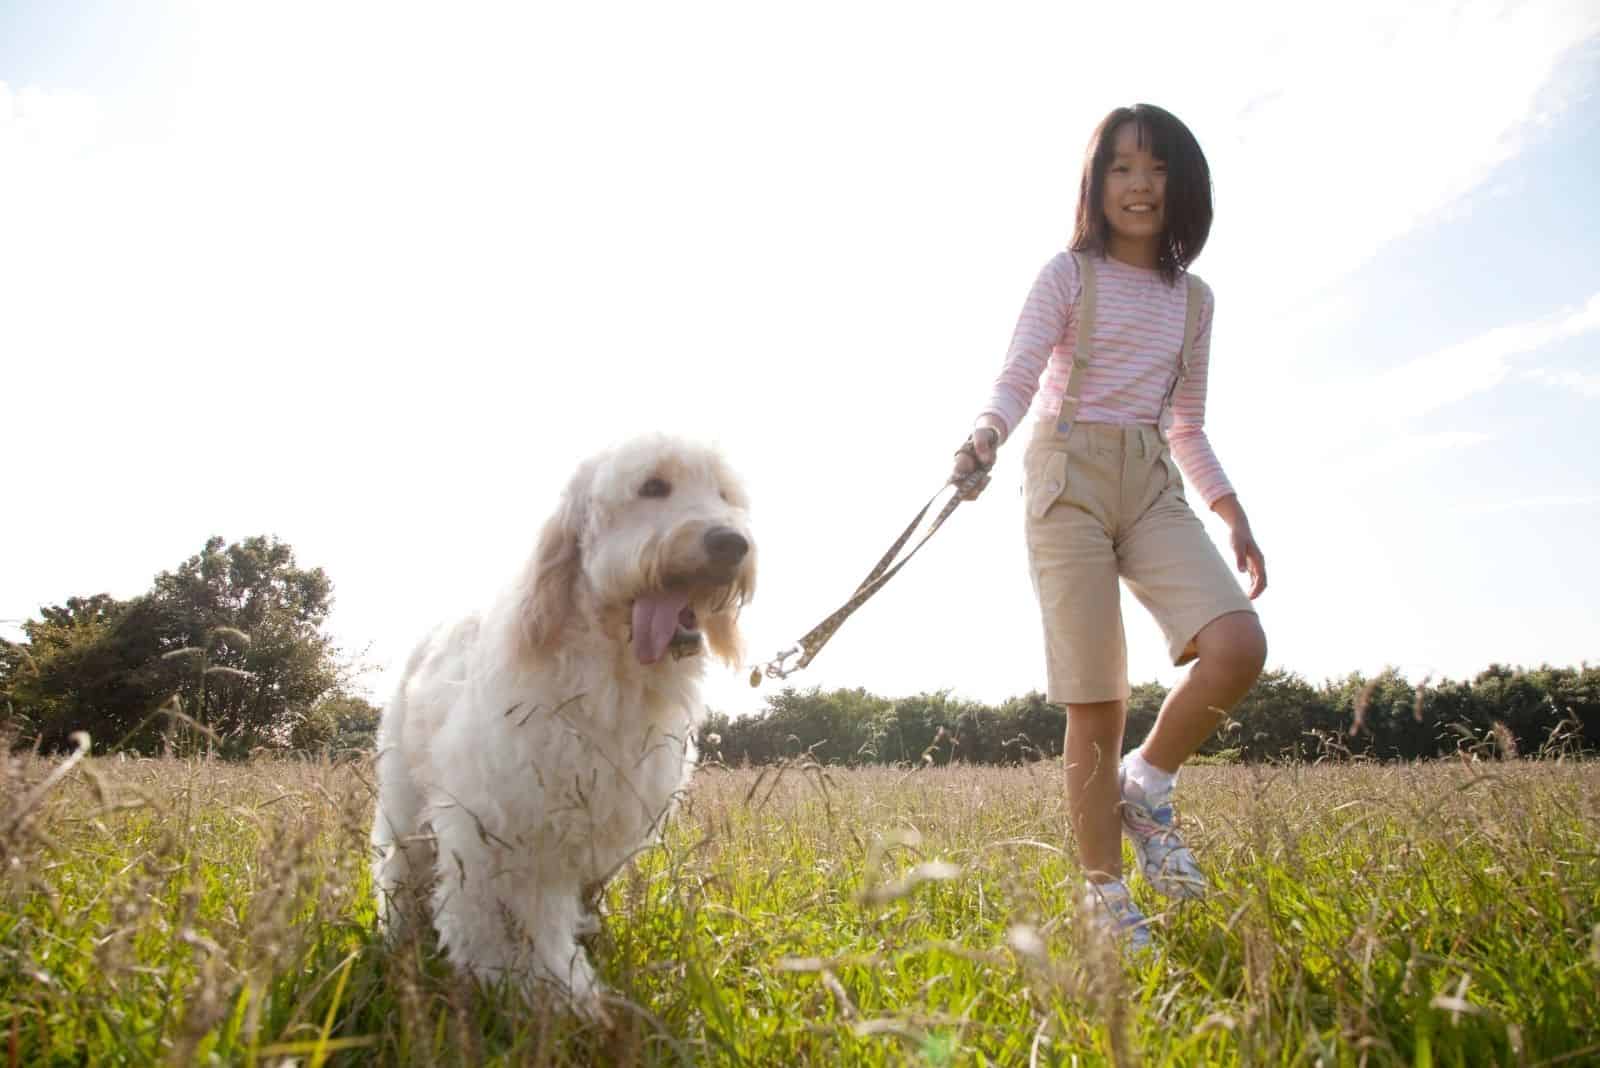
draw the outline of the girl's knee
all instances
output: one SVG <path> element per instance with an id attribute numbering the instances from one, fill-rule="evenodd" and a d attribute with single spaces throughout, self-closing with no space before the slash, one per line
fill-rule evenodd
<path id="1" fill-rule="evenodd" d="M 1246 684 L 1255 681 L 1266 663 L 1267 642 L 1258 618 L 1253 612 L 1236 612 L 1218 618 L 1204 628 L 1197 639 L 1199 661 Z"/>
<path id="2" fill-rule="evenodd" d="M 1253 674 L 1259 674 L 1265 663 L 1268 650 L 1267 640 L 1258 618 L 1254 613 L 1240 613 L 1240 634 L 1237 646 L 1241 658 L 1253 665 Z"/>

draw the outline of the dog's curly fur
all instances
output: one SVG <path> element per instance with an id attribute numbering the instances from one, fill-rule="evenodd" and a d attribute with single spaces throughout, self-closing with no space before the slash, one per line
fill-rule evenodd
<path id="1" fill-rule="evenodd" d="M 736 666 L 741 658 L 738 611 L 754 592 L 756 557 L 745 492 L 721 456 L 708 447 L 658 435 L 635 440 L 581 463 L 520 578 L 483 612 L 437 630 L 414 650 L 381 722 L 377 763 L 379 804 L 371 836 L 381 921 L 391 935 L 420 919 L 418 892 L 431 886 L 431 916 L 452 962 L 485 979 L 552 984 L 582 1008 L 595 1006 L 601 988 L 578 938 L 594 924 L 587 896 L 656 835 L 693 768 L 693 732 L 704 713 L 699 688 L 707 657 L 696 655 L 702 638 L 716 657 Z M 648 663 L 633 640 L 633 603 L 665 590 L 688 596 L 689 622 L 674 634 L 670 653 Z"/>

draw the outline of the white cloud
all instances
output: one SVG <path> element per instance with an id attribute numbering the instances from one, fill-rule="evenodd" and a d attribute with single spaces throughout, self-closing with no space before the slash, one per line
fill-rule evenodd
<path id="1" fill-rule="evenodd" d="M 85 146 L 93 143 L 98 132 L 101 115 L 98 102 L 92 94 L 74 89 L 49 89 L 33 86 L 14 88 L 0 80 L 0 164 L 8 168 L 23 165 L 46 154 Z"/>
<path id="2" fill-rule="evenodd" d="M 1389 478 L 1397 471 L 1404 470 L 1435 457 L 1484 444 L 1495 439 L 1493 434 L 1469 431 L 1441 431 L 1428 433 L 1404 433 L 1374 437 L 1352 451 L 1345 452 L 1337 466 L 1321 466 L 1319 476 L 1323 484 L 1339 478 L 1347 482 L 1358 482 L 1376 477 Z"/>
<path id="3" fill-rule="evenodd" d="M 1257 29 L 1244 28 L 1241 49 L 1252 59 L 1217 71 L 1229 91 L 1215 101 L 1238 107 L 1237 113 L 1209 118 L 1222 136 L 1206 145 L 1217 175 L 1218 247 L 1208 252 L 1201 268 L 1225 294 L 1249 292 L 1253 308 L 1279 309 L 1229 327 L 1234 342 L 1275 360 L 1286 328 L 1308 318 L 1307 302 L 1323 302 L 1330 288 L 1394 241 L 1430 222 L 1461 213 L 1463 200 L 1559 115 L 1567 113 L 1588 85 L 1571 77 L 1551 78 L 1561 61 L 1600 34 L 1600 6 L 1589 2 L 1467 4 L 1436 2 L 1323 8 L 1291 29 L 1281 22 L 1281 6 L 1250 7 Z"/>
<path id="4" fill-rule="evenodd" d="M 1381 463 L 1399 463 L 1441 451 L 1477 444 L 1488 437 L 1481 431 L 1420 433 L 1414 428 L 1424 417 L 1520 377 L 1581 390 L 1594 386 L 1593 377 L 1574 372 L 1517 371 L 1518 360 L 1552 345 L 1600 329 L 1600 293 L 1577 309 L 1558 312 L 1532 321 L 1500 327 L 1362 379 L 1336 384 L 1323 383 L 1318 390 L 1318 409 L 1331 415 L 1319 423 L 1314 450 L 1326 456 L 1341 456 L 1340 468 L 1357 475 Z M 1280 425 L 1300 418 L 1295 411 L 1281 410 L 1275 414 Z M 1366 450 L 1351 456 L 1351 444 L 1366 442 Z"/>
<path id="5" fill-rule="evenodd" d="M 1371 393 L 1376 414 L 1381 418 L 1421 415 L 1497 386 L 1509 377 L 1515 358 L 1600 327 L 1600 294 L 1596 294 L 1579 311 L 1559 313 L 1536 321 L 1499 328 L 1387 371 L 1362 387 L 1362 393 Z"/>
<path id="6" fill-rule="evenodd" d="M 1534 369 L 1528 372 L 1526 376 L 1529 380 L 1575 392 L 1585 397 L 1600 398 L 1600 374 L 1573 370 Z"/>
<path id="7" fill-rule="evenodd" d="M 1600 494 L 1550 494 L 1509 498 L 1463 506 L 1460 511 L 1469 514 L 1483 514 L 1586 508 L 1600 506 Z"/>

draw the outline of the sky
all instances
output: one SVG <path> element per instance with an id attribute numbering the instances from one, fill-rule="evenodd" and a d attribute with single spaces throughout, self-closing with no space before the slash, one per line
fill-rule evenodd
<path id="1" fill-rule="evenodd" d="M 1493 663 L 1574 665 L 1600 655 L 1600 256 L 1600 4 L 1572 3 L 1143 4 L 1135 21 L 1123 5 L 906 3 L 184 4 L 0 0 L 0 427 L 9 454 L 0 541 L 0 633 L 75 594 L 134 595 L 218 536 L 276 535 L 334 579 L 332 629 L 380 703 L 422 632 L 491 598 L 520 566 L 578 458 L 639 431 L 681 432 L 721 446 L 751 490 L 762 577 L 743 621 L 753 661 L 763 661 L 836 608 L 949 471 L 949 457 L 985 401 L 1032 278 L 1070 235 L 1083 153 L 1092 127 L 1110 108 L 1143 100 L 1174 110 L 1195 132 L 1213 167 L 1217 220 L 1196 270 L 1217 293 L 1207 428 L 1267 557 L 1270 587 L 1258 603 L 1274 666 L 1317 681 L 1394 666 L 1413 676 L 1467 678 Z M 792 683 L 899 696 L 942 689 L 991 703 L 1044 686 L 1041 630 L 1024 561 L 1019 448 L 1004 450 L 994 478 Z M 1124 598 L 1132 681 L 1175 682 L 1155 622 Z M 741 715 L 775 691 L 714 669 L 711 706 Z"/>

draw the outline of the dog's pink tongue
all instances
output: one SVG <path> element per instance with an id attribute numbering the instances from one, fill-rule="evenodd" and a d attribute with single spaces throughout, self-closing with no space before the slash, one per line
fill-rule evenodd
<path id="1" fill-rule="evenodd" d="M 644 664 L 652 664 L 661 659 L 677 629 L 681 611 L 688 605 L 689 593 L 664 592 L 642 595 L 634 602 L 632 619 L 633 643 L 637 659 Z"/>

